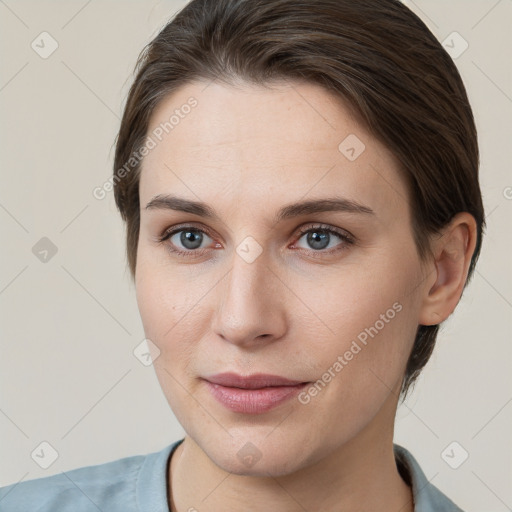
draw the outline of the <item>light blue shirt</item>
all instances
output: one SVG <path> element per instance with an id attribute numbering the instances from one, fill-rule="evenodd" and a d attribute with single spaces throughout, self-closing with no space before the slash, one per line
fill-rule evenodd
<path id="1" fill-rule="evenodd" d="M 166 447 L 161 451 L 145 455 L 132 456 L 101 464 L 79 468 L 53 475 L 14 484 L 0 488 L 0 512 L 164 512 L 169 512 L 167 497 L 167 468 L 170 457 L 183 439 Z M 409 476 L 415 502 L 415 512 L 463 512 L 456 505 L 429 482 L 415 459 L 406 449 L 394 444 L 395 457 Z"/>

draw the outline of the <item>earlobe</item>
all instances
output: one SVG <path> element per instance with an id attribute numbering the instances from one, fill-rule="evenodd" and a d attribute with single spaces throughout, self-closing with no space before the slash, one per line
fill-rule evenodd
<path id="1" fill-rule="evenodd" d="M 470 263 L 476 244 L 477 229 L 475 219 L 468 212 L 460 212 L 452 220 L 432 242 L 433 265 L 433 271 L 435 278 L 433 285 L 431 279 L 425 290 L 425 294 L 419 320 L 419 325 L 436 325 L 445 320 L 452 313 L 460 299 L 466 281 Z"/>

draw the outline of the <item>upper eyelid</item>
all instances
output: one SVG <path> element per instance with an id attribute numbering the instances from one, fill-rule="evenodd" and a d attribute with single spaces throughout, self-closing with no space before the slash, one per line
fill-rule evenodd
<path id="1" fill-rule="evenodd" d="M 310 230 L 318 229 L 320 231 L 326 231 L 334 233 L 340 236 L 345 236 L 348 238 L 354 239 L 355 238 L 350 232 L 345 229 L 333 226 L 323 223 L 316 223 L 307 223 L 303 226 L 299 227 L 297 231 L 301 234 Z"/>
<path id="2" fill-rule="evenodd" d="M 167 238 L 177 233 L 177 232 L 184 231 L 188 228 L 192 228 L 191 230 L 202 232 L 206 234 L 211 237 L 213 237 L 208 230 L 202 227 L 198 227 L 193 225 L 194 224 L 186 223 L 188 224 L 174 226 L 165 230 L 161 235 L 160 238 Z"/>

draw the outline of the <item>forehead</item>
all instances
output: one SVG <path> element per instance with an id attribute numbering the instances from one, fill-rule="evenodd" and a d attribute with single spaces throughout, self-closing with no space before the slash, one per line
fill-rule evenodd
<path id="1" fill-rule="evenodd" d="M 156 145 L 143 160 L 140 190 L 141 204 L 157 194 L 178 192 L 191 198 L 191 191 L 198 191 L 210 197 L 222 192 L 227 197 L 257 201 L 269 197 L 269 192 L 278 191 L 283 202 L 307 195 L 322 195 L 335 191 L 341 194 L 363 197 L 377 210 L 381 204 L 390 202 L 400 209 L 407 193 L 395 159 L 386 147 L 366 131 L 343 101 L 318 85 L 301 82 L 275 83 L 270 87 L 241 84 L 230 86 L 218 83 L 195 82 L 186 85 L 164 98 L 152 114 L 147 134 Z"/>

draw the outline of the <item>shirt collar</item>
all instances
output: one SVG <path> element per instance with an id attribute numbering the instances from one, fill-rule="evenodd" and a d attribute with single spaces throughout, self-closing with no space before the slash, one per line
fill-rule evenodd
<path id="1" fill-rule="evenodd" d="M 406 449 L 394 443 L 393 447 L 398 469 L 408 485 L 412 488 L 414 503 L 414 512 L 464 512 L 433 485 L 429 481 L 413 455 Z M 169 460 L 176 449 L 184 440 L 184 438 L 169 446 L 160 452 L 148 456 L 142 468 L 138 481 L 138 497 L 139 505 L 155 501 L 159 503 L 167 503 L 168 467 Z M 145 506 L 141 506 L 139 510 L 144 510 Z"/>
<path id="2" fill-rule="evenodd" d="M 417 461 L 408 450 L 394 443 L 394 453 L 398 468 L 400 472 L 412 489 L 414 504 L 414 512 L 464 512 L 447 497 L 436 487 L 430 483 Z"/>

